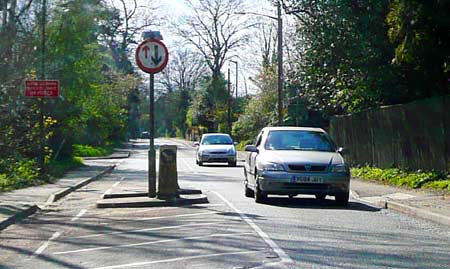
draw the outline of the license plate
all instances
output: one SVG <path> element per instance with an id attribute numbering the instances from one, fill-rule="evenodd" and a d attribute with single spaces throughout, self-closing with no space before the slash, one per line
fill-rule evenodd
<path id="1" fill-rule="evenodd" d="M 319 177 L 305 176 L 296 176 L 295 178 L 295 182 L 298 183 L 323 183 L 323 178 Z"/>

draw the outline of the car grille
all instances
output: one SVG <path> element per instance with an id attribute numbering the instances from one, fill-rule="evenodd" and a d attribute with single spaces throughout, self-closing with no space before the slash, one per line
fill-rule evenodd
<path id="1" fill-rule="evenodd" d="M 228 152 L 222 151 L 214 151 L 210 152 L 210 154 L 225 154 Z"/>
<path id="2" fill-rule="evenodd" d="M 323 172 L 326 170 L 327 166 L 325 165 L 288 165 L 289 169 L 293 171 L 300 172 Z"/>

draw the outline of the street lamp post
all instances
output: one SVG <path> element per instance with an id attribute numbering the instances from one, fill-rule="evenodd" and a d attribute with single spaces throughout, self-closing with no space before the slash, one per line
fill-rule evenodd
<path id="1" fill-rule="evenodd" d="M 282 104 L 283 94 L 282 90 L 283 88 L 283 63 L 282 40 L 282 24 L 281 9 L 281 5 L 280 1 L 277 1 L 277 17 L 272 16 L 253 12 L 239 12 L 235 14 L 241 14 L 243 15 L 247 14 L 251 14 L 259 16 L 263 16 L 277 21 L 277 53 L 278 75 L 277 73 L 278 79 L 277 89 L 278 97 L 278 126 L 283 125 L 283 102 Z"/>

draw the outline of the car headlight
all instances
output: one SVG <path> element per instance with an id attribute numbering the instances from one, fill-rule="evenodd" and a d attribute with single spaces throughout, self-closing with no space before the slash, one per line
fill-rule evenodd
<path id="1" fill-rule="evenodd" d="M 266 163 L 261 163 L 259 169 L 265 171 L 285 171 L 285 170 L 284 166 L 278 163 L 274 163 L 268 162 Z"/>
<path id="2" fill-rule="evenodd" d="M 229 148 L 227 152 L 229 154 L 234 154 L 235 152 L 234 148 Z"/>
<path id="3" fill-rule="evenodd" d="M 340 164 L 332 166 L 331 172 L 334 173 L 349 173 L 349 169 L 347 165 L 343 164 Z"/>

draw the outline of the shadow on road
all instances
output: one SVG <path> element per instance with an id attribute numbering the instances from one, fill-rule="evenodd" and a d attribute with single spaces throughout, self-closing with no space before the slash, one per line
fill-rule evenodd
<path id="1" fill-rule="evenodd" d="M 325 209 L 346 210 L 363 211 L 376 212 L 381 210 L 379 208 L 373 207 L 363 203 L 355 201 L 350 201 L 347 206 L 340 206 L 336 204 L 334 200 L 330 199 L 320 200 L 312 198 L 302 197 L 291 198 L 279 197 L 269 197 L 266 202 L 267 205 L 282 207 L 297 208 L 312 208 Z"/>

